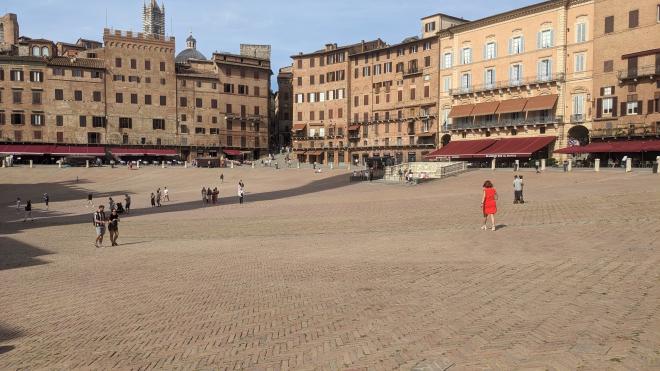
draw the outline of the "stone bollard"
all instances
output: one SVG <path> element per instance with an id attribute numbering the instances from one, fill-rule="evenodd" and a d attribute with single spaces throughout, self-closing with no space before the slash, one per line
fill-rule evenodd
<path id="1" fill-rule="evenodd" d="M 599 172 L 600 170 L 600 160 L 598 157 L 596 160 L 595 158 L 594 168 L 595 172 Z"/>
<path id="2" fill-rule="evenodd" d="M 5 168 L 6 166 L 6 162 L 4 158 L 2 161 L 2 168 Z"/>
<path id="3" fill-rule="evenodd" d="M 573 163 L 572 159 L 570 159 L 568 160 L 568 164 L 567 168 L 568 172 L 571 172 L 572 170 L 572 161 Z"/>
<path id="4" fill-rule="evenodd" d="M 62 161 L 61 160 L 56 162 L 58 163 L 58 168 L 60 168 L 61 170 L 62 166 Z"/>
<path id="5" fill-rule="evenodd" d="M 251 168 L 254 169 L 255 167 L 255 165 L 254 160 L 251 165 Z"/>
<path id="6" fill-rule="evenodd" d="M 32 168 L 33 168 L 33 160 L 29 160 L 29 167 Z"/>
<path id="7" fill-rule="evenodd" d="M 631 172 L 632 170 L 632 160 L 631 158 L 627 158 L 626 163 L 626 172 Z"/>
<path id="8" fill-rule="evenodd" d="M 188 168 L 188 162 L 186 161 L 184 161 L 184 168 Z"/>
<path id="9" fill-rule="evenodd" d="M 660 174 L 660 156 L 657 156 L 656 159 L 656 163 L 658 167 L 659 170 L 658 170 L 657 174 Z"/>
<path id="10" fill-rule="evenodd" d="M 545 171 L 546 169 L 546 159 L 541 159 L 541 171 Z"/>
<path id="11" fill-rule="evenodd" d="M 297 163 L 297 168 L 300 169 L 300 162 Z"/>
<path id="12" fill-rule="evenodd" d="M 334 168 L 334 164 L 332 163 L 330 163 L 330 169 L 333 170 Z"/>
<path id="13" fill-rule="evenodd" d="M 165 161 L 161 161 L 161 168 L 163 168 L 164 170 L 165 166 Z"/>
<path id="14" fill-rule="evenodd" d="M 137 169 L 141 168 L 140 167 L 140 162 L 142 161 L 138 160 L 137 163 Z"/>
<path id="15" fill-rule="evenodd" d="M 230 162 L 230 168 L 233 169 L 234 167 L 234 162 L 232 162 L 234 161 Z"/>
<path id="16" fill-rule="evenodd" d="M 89 160 L 86 160 L 86 168 L 89 168 Z"/>
<path id="17" fill-rule="evenodd" d="M 496 160 L 494 157 L 491 162 L 491 170 L 495 170 L 496 168 Z"/>

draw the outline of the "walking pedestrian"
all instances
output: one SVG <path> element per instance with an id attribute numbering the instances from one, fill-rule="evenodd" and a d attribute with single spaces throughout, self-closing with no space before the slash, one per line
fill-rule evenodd
<path id="1" fill-rule="evenodd" d="M 108 204 L 109 202 L 109 210 L 112 211 L 115 207 L 115 203 L 113 199 L 111 198 L 113 197 L 109 197 Z"/>
<path id="2" fill-rule="evenodd" d="M 156 205 L 156 197 L 154 193 L 152 192 L 150 196 L 151 206 L 151 207 L 155 207 Z"/>
<path id="3" fill-rule="evenodd" d="M 220 177 L 221 185 L 224 181 L 224 174 L 222 173 L 221 172 Z"/>
<path id="4" fill-rule="evenodd" d="M 170 200 L 169 193 L 169 189 L 168 191 L 167 187 L 164 187 L 164 192 L 163 190 L 164 195 L 164 199 L 169 202 Z"/>
<path id="5" fill-rule="evenodd" d="M 244 200 L 244 187 L 242 183 L 242 181 L 240 181 L 238 185 L 238 190 L 239 204 L 243 204 Z"/>
<path id="6" fill-rule="evenodd" d="M 32 207 L 31 200 L 28 200 L 26 204 L 24 209 L 25 211 L 24 222 L 27 221 L 28 217 L 29 217 L 31 221 L 34 221 L 34 219 L 32 216 Z"/>
<path id="7" fill-rule="evenodd" d="M 491 219 L 491 230 L 494 231 L 496 230 L 495 219 L 495 215 L 497 211 L 497 207 L 496 203 L 498 196 L 496 190 L 493 186 L 491 181 L 487 180 L 483 185 L 483 189 L 482 202 L 481 204 L 484 218 L 484 222 L 481 228 L 483 230 L 488 230 L 487 224 L 489 215 Z"/>
<path id="8" fill-rule="evenodd" d="M 217 198 L 218 192 L 217 187 L 214 187 L 213 191 L 212 192 L 212 203 L 214 206 L 217 202 Z"/>
<path id="9" fill-rule="evenodd" d="M 95 227 L 96 232 L 95 247 L 99 248 L 102 247 L 103 238 L 105 233 L 105 227 L 106 219 L 104 211 L 104 205 L 99 205 L 97 210 L 93 216 L 93 223 Z"/>
<path id="10" fill-rule="evenodd" d="M 89 193 L 87 197 L 87 207 L 90 207 L 88 206 L 94 207 L 93 198 L 93 194 L 91 193 Z"/>
<path id="11" fill-rule="evenodd" d="M 120 220 L 119 217 L 117 209 L 113 209 L 109 217 L 108 221 L 108 229 L 110 237 L 111 242 L 111 246 L 118 246 L 117 242 L 118 234 L 118 224 Z"/>
<path id="12" fill-rule="evenodd" d="M 525 203 L 524 198 L 524 185 L 523 176 L 521 175 L 519 176 L 520 184 L 520 203 L 524 204 Z"/>
<path id="13" fill-rule="evenodd" d="M 16 204 L 16 208 L 17 212 L 20 212 L 21 208 L 21 204 L 22 202 L 20 197 L 17 197 Z"/>
<path id="14" fill-rule="evenodd" d="M 513 182 L 514 195 L 514 199 L 513 203 L 516 204 L 521 203 L 522 195 L 522 181 L 520 176 L 516 175 L 515 174 Z"/>
<path id="15" fill-rule="evenodd" d="M 201 190 L 201 196 L 203 205 L 207 204 L 206 203 L 206 198 L 207 196 L 206 189 L 204 186 Z"/>
<path id="16" fill-rule="evenodd" d="M 130 214 L 131 198 L 128 194 L 125 194 L 125 209 L 127 214 Z"/>
<path id="17" fill-rule="evenodd" d="M 568 160 L 564 160 L 563 163 L 563 172 L 567 172 L 568 170 Z"/>
<path id="18" fill-rule="evenodd" d="M 206 202 L 207 204 L 211 202 L 212 194 L 212 189 L 209 187 L 207 187 L 206 192 Z"/>
<path id="19" fill-rule="evenodd" d="M 539 160 L 536 160 L 535 163 L 535 167 L 536 173 L 540 173 L 540 165 Z"/>
<path id="20" fill-rule="evenodd" d="M 44 193 L 43 198 L 43 200 L 45 204 L 47 210 L 49 210 L 49 197 L 48 193 Z"/>
<path id="21" fill-rule="evenodd" d="M 156 201 L 157 207 L 161 207 L 161 203 L 162 193 L 159 187 L 156 192 Z"/>

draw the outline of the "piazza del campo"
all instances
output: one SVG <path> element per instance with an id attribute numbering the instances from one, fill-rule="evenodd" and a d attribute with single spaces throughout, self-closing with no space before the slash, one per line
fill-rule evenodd
<path id="1" fill-rule="evenodd" d="M 396 43 L 357 34 L 343 44 L 319 39 L 316 48 L 299 50 L 280 61 L 282 44 L 242 42 L 232 51 L 203 52 L 193 31 L 179 39 L 169 34 L 170 4 L 136 0 L 133 8 L 140 32 L 101 27 L 97 38 L 60 41 L 30 36 L 32 27 L 10 5 L 0 21 L 0 370 L 574 370 L 660 370 L 660 3 L 656 0 L 550 0 L 481 14 L 482 19 L 436 12 L 456 0 L 438 3 L 430 14 L 391 14 L 421 21 Z M 74 27 L 86 27 L 82 9 Z"/>

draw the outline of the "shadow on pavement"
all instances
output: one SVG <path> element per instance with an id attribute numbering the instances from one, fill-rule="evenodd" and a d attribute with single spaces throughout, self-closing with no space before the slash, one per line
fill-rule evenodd
<path id="1" fill-rule="evenodd" d="M 289 189 L 258 193 L 246 193 L 245 198 L 245 203 L 261 202 L 288 198 L 345 187 L 356 184 L 350 183 L 348 174 L 338 175 L 314 181 L 305 185 Z M 35 222 L 22 222 L 0 223 L 0 234 L 11 234 L 30 229 L 48 226 L 56 226 L 87 223 L 91 224 L 93 209 L 89 213 L 80 215 L 65 215 L 52 211 L 34 212 L 34 216 L 38 218 Z M 132 208 L 129 216 L 123 215 L 124 218 L 136 215 L 148 215 L 184 211 L 209 207 L 202 204 L 200 200 L 168 204 L 162 207 Z M 219 203 L 216 207 L 238 204 L 239 202 L 234 186 L 228 185 L 232 196 L 220 198 Z M 74 187 L 70 196 L 63 198 L 70 200 L 86 198 L 87 191 Z M 125 191 L 114 191 L 108 193 L 114 195 L 128 193 Z M 39 187 L 52 187 L 52 184 L 40 184 Z M 58 187 L 67 186 L 62 183 L 57 183 Z M 95 194 L 96 197 L 102 197 L 102 194 Z M 22 213 L 17 213 L 22 220 Z M 12 187 L 21 187 L 16 185 Z"/>
<path id="2" fill-rule="evenodd" d="M 39 265 L 48 263 L 37 257 L 51 254 L 51 252 L 5 237 L 0 237 L 0 270 L 26 267 Z M 0 340 L 2 340 L 2 333 L 0 333 Z M 0 326 L 0 331 L 3 330 Z"/>

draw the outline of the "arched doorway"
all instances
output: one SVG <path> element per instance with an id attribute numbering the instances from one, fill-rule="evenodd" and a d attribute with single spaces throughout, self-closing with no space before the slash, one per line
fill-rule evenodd
<path id="1" fill-rule="evenodd" d="M 568 134 L 568 143 L 567 141 L 568 146 L 578 146 L 576 145 L 583 146 L 588 145 L 590 141 L 589 138 L 589 130 L 585 126 L 581 125 L 577 125 L 569 129 Z"/>
<path id="2" fill-rule="evenodd" d="M 447 145 L 451 140 L 451 136 L 450 134 L 446 134 L 441 137 L 441 147 L 443 147 Z"/>

